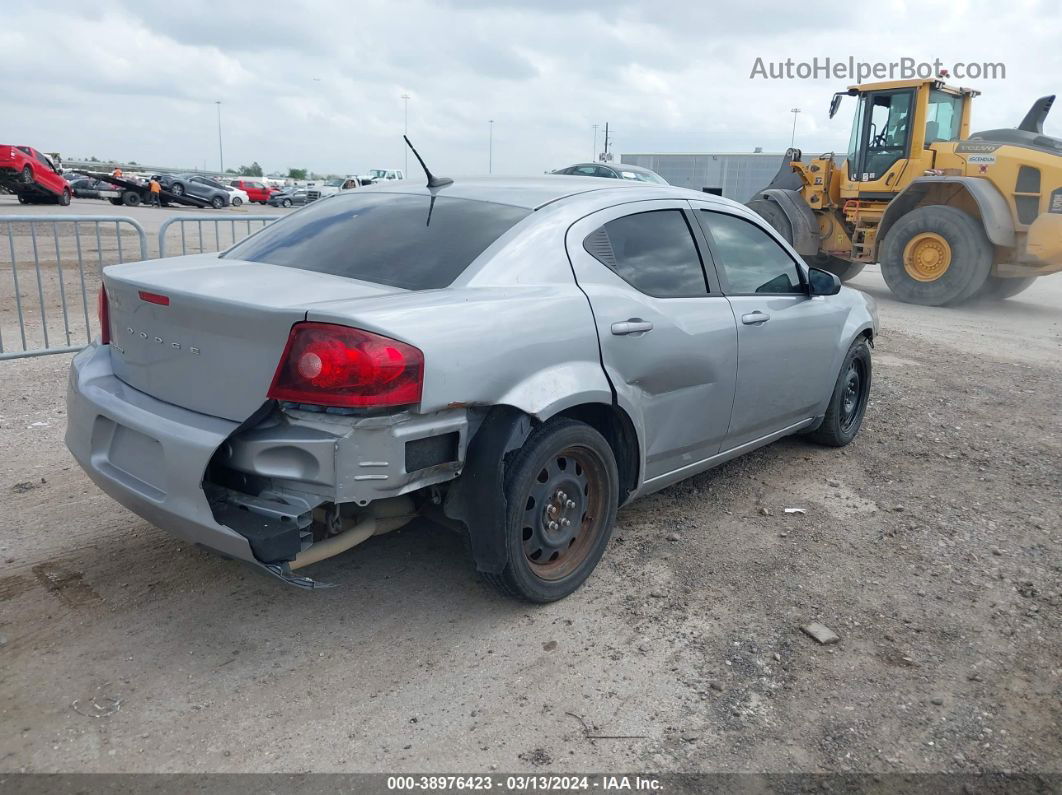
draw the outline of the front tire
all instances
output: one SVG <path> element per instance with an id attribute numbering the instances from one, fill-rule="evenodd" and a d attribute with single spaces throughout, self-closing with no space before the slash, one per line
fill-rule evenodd
<path id="1" fill-rule="evenodd" d="M 64 189 L 61 194 L 57 198 L 57 203 L 61 206 L 69 206 L 71 203 L 71 193 L 69 189 Z"/>
<path id="2" fill-rule="evenodd" d="M 881 249 L 880 262 L 882 274 L 891 291 L 903 302 L 934 306 L 961 302 L 972 296 L 986 281 L 992 266 L 993 248 L 980 221 L 960 210 L 947 206 L 925 206 L 913 210 L 899 220 L 888 232 Z"/>
<path id="3" fill-rule="evenodd" d="M 281 204 L 285 208 L 290 208 L 292 205 L 292 201 L 289 199 L 284 199 Z"/>
<path id="4" fill-rule="evenodd" d="M 240 207 L 244 201 L 239 197 L 234 197 L 230 200 L 233 207 Z"/>
<path id="5" fill-rule="evenodd" d="M 169 192 L 178 197 L 183 197 L 185 192 L 183 184 L 176 182 L 171 185 Z"/>
<path id="6" fill-rule="evenodd" d="M 821 253 L 812 257 L 804 257 L 805 261 L 808 266 L 826 271 L 838 276 L 842 282 L 847 282 L 859 275 L 865 267 L 866 263 L 846 260 L 836 256 Z"/>
<path id="7" fill-rule="evenodd" d="M 819 428 L 807 435 L 812 441 L 828 446 L 841 447 L 850 443 L 860 430 L 869 397 L 872 378 L 872 365 L 870 348 L 865 338 L 861 337 L 850 348 L 844 359 L 823 421 Z"/>
<path id="8" fill-rule="evenodd" d="M 501 573 L 484 575 L 488 581 L 506 595 L 537 603 L 548 603 L 568 596 L 583 584 L 597 564 L 609 542 L 618 508 L 619 478 L 614 452 L 602 435 L 588 425 L 566 418 L 557 418 L 536 429 L 517 453 L 505 464 L 506 523 L 505 527 L 507 563 Z"/>
<path id="9" fill-rule="evenodd" d="M 220 196 L 216 196 L 210 201 L 211 205 L 214 209 L 218 210 L 222 209 L 225 205 L 224 199 Z"/>

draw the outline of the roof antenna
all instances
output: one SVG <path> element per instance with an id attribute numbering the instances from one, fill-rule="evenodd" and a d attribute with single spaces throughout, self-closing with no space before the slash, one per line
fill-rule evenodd
<path id="1" fill-rule="evenodd" d="M 426 165 L 423 160 L 406 135 L 403 135 L 404 140 L 417 159 L 424 171 L 428 179 L 427 184 L 427 188 L 439 188 L 453 183 L 453 179 L 446 177 L 437 177 L 433 175 Z"/>

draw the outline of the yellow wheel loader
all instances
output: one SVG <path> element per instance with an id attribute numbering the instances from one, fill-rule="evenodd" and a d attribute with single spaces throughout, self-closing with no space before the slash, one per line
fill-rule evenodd
<path id="1" fill-rule="evenodd" d="M 810 265 L 833 272 L 844 281 L 856 276 L 867 263 L 879 262 L 886 284 L 901 301 L 927 305 L 953 304 L 973 297 L 1008 298 L 1027 288 L 1037 277 L 1062 270 L 1062 140 L 1043 134 L 1043 124 L 1055 96 L 1039 98 L 1017 128 L 969 134 L 971 103 L 978 91 L 947 86 L 939 78 L 863 84 L 835 94 L 829 108 L 832 119 L 846 95 L 857 100 L 848 154 L 842 162 L 832 152 L 805 163 L 799 150 L 790 149 L 776 178 L 747 203 L 793 244 Z"/>

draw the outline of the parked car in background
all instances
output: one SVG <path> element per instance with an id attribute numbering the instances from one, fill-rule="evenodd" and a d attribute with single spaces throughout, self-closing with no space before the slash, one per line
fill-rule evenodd
<path id="1" fill-rule="evenodd" d="M 281 207 L 302 206 L 313 200 L 309 198 L 309 190 L 305 188 L 290 188 L 283 191 L 273 194 L 267 202 L 270 206 Z"/>
<path id="2" fill-rule="evenodd" d="M 312 201 L 325 196 L 336 195 L 343 191 L 355 189 L 371 183 L 371 181 L 357 176 L 347 176 L 347 177 L 328 180 L 323 183 L 311 183 L 306 186 L 308 193 L 309 200 Z"/>
<path id="3" fill-rule="evenodd" d="M 229 193 L 231 206 L 238 207 L 251 202 L 249 194 L 243 190 L 230 184 L 225 186 L 225 190 Z"/>
<path id="4" fill-rule="evenodd" d="M 105 267 L 100 305 L 102 336 L 74 358 L 68 391 L 67 446 L 95 483 L 129 509 L 187 541 L 239 559 L 296 586 L 315 587 L 302 569 L 431 511 L 467 532 L 476 567 L 503 592 L 538 603 L 563 598 L 585 582 L 607 547 L 619 506 L 794 433 L 831 447 L 849 444 L 860 429 L 871 388 L 871 343 L 878 327 L 874 299 L 807 265 L 783 237 L 754 212 L 722 197 L 624 180 L 543 177 L 531 179 L 471 179 L 429 189 L 407 182 L 342 193 L 279 220 L 226 251 Z"/>
<path id="5" fill-rule="evenodd" d="M 275 191 L 277 190 L 259 180 L 241 178 L 232 180 L 227 185 L 239 189 L 245 192 L 249 201 L 264 204 L 266 204 Z"/>
<path id="6" fill-rule="evenodd" d="M 163 189 L 178 196 L 187 195 L 208 201 L 216 209 L 220 209 L 230 204 L 230 194 L 220 182 L 205 176 L 193 174 L 163 174 L 156 176 Z"/>
<path id="7" fill-rule="evenodd" d="M 557 174 L 618 179 L 662 185 L 668 185 L 667 181 L 651 170 L 626 164 L 582 163 L 551 172 Z"/>
<path id="8" fill-rule="evenodd" d="M 400 169 L 370 169 L 366 174 L 361 176 L 362 180 L 367 180 L 374 184 L 383 181 L 393 181 L 405 179 L 404 171 Z"/>
<path id="9" fill-rule="evenodd" d="M 17 195 L 19 202 L 23 204 L 46 203 L 54 203 L 64 206 L 70 205 L 72 194 L 70 186 L 47 156 L 31 147 L 26 146 L 0 145 L 0 181 L 6 189 Z"/>
<path id="10" fill-rule="evenodd" d="M 114 185 L 105 181 L 85 176 L 76 177 L 69 183 L 74 197 L 98 199 L 103 198 L 109 198 L 120 195 L 121 189 Z"/>

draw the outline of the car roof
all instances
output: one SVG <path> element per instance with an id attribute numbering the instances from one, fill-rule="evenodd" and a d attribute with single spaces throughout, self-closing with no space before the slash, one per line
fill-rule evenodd
<path id="1" fill-rule="evenodd" d="M 431 190 L 411 180 L 388 183 L 378 183 L 358 189 L 357 193 L 363 195 L 367 192 L 378 192 L 441 196 L 505 204 L 535 210 L 554 202 L 587 193 L 613 191 L 642 191 L 643 198 L 703 198 L 707 195 L 686 189 L 650 183 L 602 179 L 594 177 L 559 175 L 552 174 L 539 177 L 483 177 L 455 178 L 452 184 Z"/>

